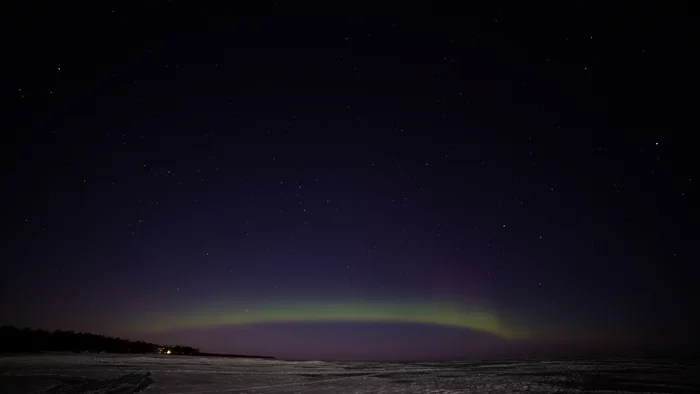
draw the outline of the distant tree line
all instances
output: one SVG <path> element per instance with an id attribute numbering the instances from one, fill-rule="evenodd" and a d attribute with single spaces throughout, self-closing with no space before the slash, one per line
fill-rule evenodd
<path id="1" fill-rule="evenodd" d="M 0 331 L 0 353 L 7 353 L 53 351 L 91 352 L 128 353 L 154 353 L 188 355 L 193 355 L 199 353 L 199 349 L 181 345 L 166 346 L 140 341 L 132 341 L 88 333 L 58 330 L 52 331 L 28 328 L 19 328 L 12 326 L 1 326 Z"/>
<path id="2" fill-rule="evenodd" d="M 171 352 L 166 354 L 184 355 L 196 355 L 200 354 L 199 349 L 186 346 L 178 345 L 167 345 L 161 348 L 166 350 Z"/>

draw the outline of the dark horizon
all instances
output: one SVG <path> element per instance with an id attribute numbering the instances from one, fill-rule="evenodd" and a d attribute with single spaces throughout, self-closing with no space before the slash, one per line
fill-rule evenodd
<path id="1" fill-rule="evenodd" d="M 11 4 L 7 82 L 0 86 L 6 96 L 2 189 L 7 191 L 3 227 L 9 245 L 0 278 L 0 324 L 68 329 L 161 342 L 175 340 L 207 351 L 301 358 L 407 358 L 588 351 L 691 352 L 699 346 L 700 317 L 694 205 L 697 178 L 692 130 L 700 129 L 693 98 L 698 60 L 692 56 L 692 20 L 684 5 L 630 4 L 482 4 L 461 11 L 433 8 L 310 10 L 275 4 L 238 8 L 177 2 Z"/>
<path id="2" fill-rule="evenodd" d="M 496 347 L 489 347 L 487 352 L 470 356 L 436 356 L 424 358 L 389 357 L 369 358 L 356 357 L 342 358 L 315 358 L 287 356 L 281 357 L 269 354 L 235 353 L 213 349 L 206 349 L 192 348 L 191 354 L 173 354 L 171 355 L 192 356 L 246 358 L 271 359 L 287 361 L 388 361 L 445 361 L 478 360 L 529 359 L 584 359 L 588 360 L 618 358 L 630 359 L 634 358 L 655 359 L 697 359 L 699 348 L 675 345 L 653 348 L 639 344 L 603 348 L 593 342 L 573 344 L 569 343 L 524 343 L 502 344 Z M 143 342 L 147 345 L 167 348 L 188 346 L 192 344 L 175 341 L 143 341 L 143 338 L 128 338 L 121 336 L 112 337 L 108 339 L 137 343 Z M 0 353 L 12 354 L 16 353 L 57 351 L 51 348 L 30 348 L 18 350 L 7 350 L 5 341 L 5 337 L 0 334 Z M 60 329 L 50 329 L 39 327 L 0 326 L 4 329 L 8 327 L 19 330 L 41 330 L 50 333 L 60 331 L 64 333 L 85 334 L 103 336 L 103 333 L 91 333 Z M 67 348 L 63 351 L 88 351 L 82 348 Z M 110 353 L 134 353 L 125 351 L 106 351 Z M 149 350 L 135 353 L 156 353 Z M 97 348 L 91 352 L 106 350 Z M 6 333 L 0 329 L 2 335 Z M 197 342 L 196 336 L 193 341 Z"/>

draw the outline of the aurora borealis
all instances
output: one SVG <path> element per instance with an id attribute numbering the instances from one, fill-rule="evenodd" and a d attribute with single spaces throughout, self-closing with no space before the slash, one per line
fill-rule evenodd
<path id="1" fill-rule="evenodd" d="M 250 305 L 246 307 L 212 309 L 207 308 L 191 311 L 173 311 L 162 318 L 149 318 L 145 330 L 159 331 L 185 328 L 263 323 L 294 322 L 383 322 L 431 324 L 463 328 L 485 332 L 509 339 L 525 339 L 530 336 L 524 328 L 517 329 L 505 326 L 493 313 L 475 310 L 470 311 L 455 305 L 436 302 L 296 302 L 269 302 Z"/>
<path id="2" fill-rule="evenodd" d="M 0 324 L 82 331 L 156 343 L 177 342 L 211 352 L 261 354 L 298 359 L 386 359 L 670 351 L 694 349 L 699 331 L 695 218 L 696 153 L 688 132 L 699 128 L 689 100 L 695 67 L 682 23 L 667 23 L 653 10 L 562 4 L 539 10 L 533 4 L 476 4 L 464 15 L 419 9 L 414 17 L 388 13 L 319 13 L 282 4 L 249 12 L 173 1 L 142 5 L 94 3 L 18 6 L 16 39 L 4 57 L 12 60 L 3 140 L 6 254 L 0 274 Z"/>

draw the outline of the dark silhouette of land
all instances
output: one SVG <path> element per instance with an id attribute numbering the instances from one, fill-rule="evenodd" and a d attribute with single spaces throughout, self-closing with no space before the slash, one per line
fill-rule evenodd
<path id="1" fill-rule="evenodd" d="M 220 354 L 212 353 L 202 353 L 196 348 L 180 345 L 162 345 L 141 341 L 133 341 L 89 333 L 59 330 L 52 331 L 29 328 L 19 328 L 12 326 L 1 326 L 0 331 L 0 353 L 33 353 L 49 351 L 64 352 L 93 352 L 145 354 L 149 353 L 175 355 L 248 358 L 274 359 L 274 357 L 268 357 L 248 355 Z"/>
<path id="2" fill-rule="evenodd" d="M 28 328 L 19 328 L 12 326 L 2 326 L 0 330 L 0 352 L 20 353 L 48 351 L 98 352 L 121 353 L 157 353 L 159 348 L 165 347 L 157 344 L 141 341 L 133 341 L 89 333 L 59 330 L 52 331 Z M 198 350 L 190 347 L 185 351 L 184 347 L 179 347 L 183 354 L 195 352 Z"/>

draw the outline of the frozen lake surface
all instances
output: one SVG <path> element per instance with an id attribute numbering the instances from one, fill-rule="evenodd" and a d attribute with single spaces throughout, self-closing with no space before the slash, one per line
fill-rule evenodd
<path id="1" fill-rule="evenodd" d="M 183 394 L 232 392 L 239 393 L 517 393 L 557 393 L 561 392 L 610 393 L 700 393 L 700 363 L 668 360 L 621 359 L 601 360 L 555 360 L 521 359 L 418 362 L 306 362 L 208 357 L 63 354 L 44 355 L 0 356 L 0 393 L 160 393 Z"/>

